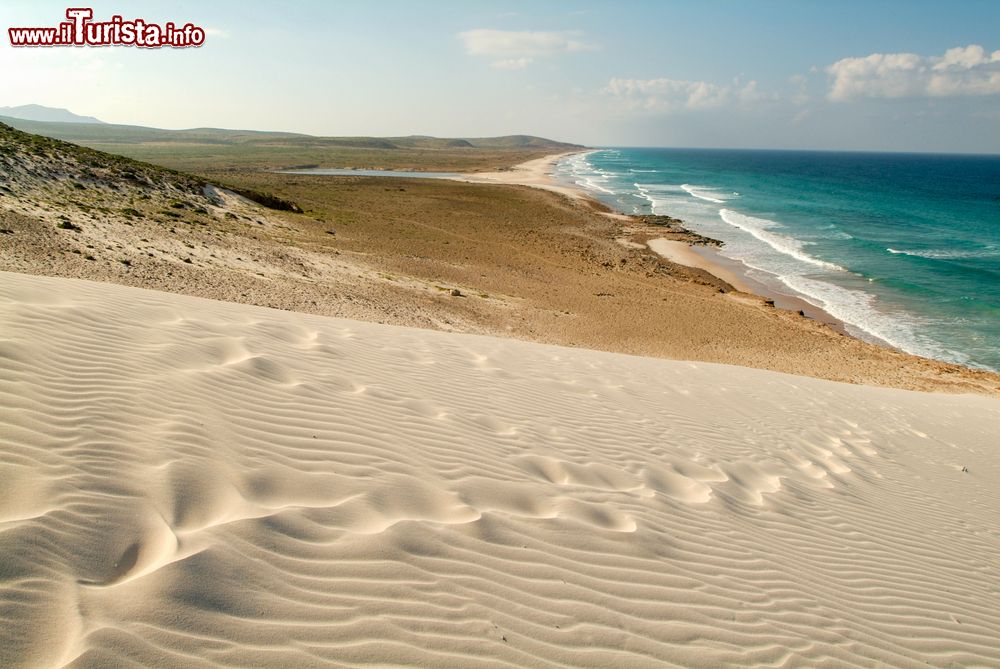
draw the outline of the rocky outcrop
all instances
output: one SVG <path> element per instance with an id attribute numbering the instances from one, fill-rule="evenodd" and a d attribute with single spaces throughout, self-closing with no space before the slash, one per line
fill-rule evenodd
<path id="1" fill-rule="evenodd" d="M 646 233 L 651 236 L 655 236 L 677 241 L 682 241 L 692 245 L 722 247 L 723 242 L 692 231 L 684 227 L 683 221 L 669 216 L 657 215 L 632 216 L 638 225 L 645 229 L 637 229 L 636 233 Z"/>

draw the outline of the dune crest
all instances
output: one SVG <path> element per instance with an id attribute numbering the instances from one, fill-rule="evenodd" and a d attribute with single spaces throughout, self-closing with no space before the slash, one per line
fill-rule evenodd
<path id="1" fill-rule="evenodd" d="M 1000 662 L 1000 571 L 1000 466 L 995 448 L 1000 402 L 987 397 L 936 395 L 844 384 L 722 365 L 672 361 L 349 321 L 76 280 L 0 273 L 0 665 L 5 667 L 198 666 L 317 667 L 404 664 L 427 666 L 946 666 L 992 665 Z"/>

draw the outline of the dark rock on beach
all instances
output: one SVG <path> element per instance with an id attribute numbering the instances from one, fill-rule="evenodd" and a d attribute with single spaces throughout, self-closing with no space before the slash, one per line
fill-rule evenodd
<path id="1" fill-rule="evenodd" d="M 639 223 L 656 229 L 658 236 L 677 241 L 682 241 L 693 245 L 723 247 L 723 242 L 692 231 L 683 226 L 683 221 L 669 216 L 657 215 L 642 215 L 632 217 Z"/>

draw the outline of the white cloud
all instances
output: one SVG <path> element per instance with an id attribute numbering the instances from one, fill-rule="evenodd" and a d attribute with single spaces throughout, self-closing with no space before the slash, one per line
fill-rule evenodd
<path id="1" fill-rule="evenodd" d="M 740 104 L 748 104 L 773 98 L 758 91 L 756 80 L 743 85 L 736 81 L 729 85 L 718 85 L 707 82 L 679 80 L 664 78 L 643 80 L 613 78 L 604 91 L 624 101 L 629 108 L 648 111 L 664 111 L 713 109 Z"/>
<path id="2" fill-rule="evenodd" d="M 582 41 L 573 33 L 534 31 L 510 31 L 486 29 L 476 29 L 457 33 L 467 53 L 474 56 L 482 56 L 495 58 L 491 66 L 503 69 L 520 69 L 526 67 L 536 59 L 563 53 L 572 53 L 592 49 L 592 46 Z"/>
<path id="3" fill-rule="evenodd" d="M 831 100 L 844 101 L 859 98 L 952 97 L 1000 94 L 1000 49 L 989 55 L 979 44 L 949 49 L 941 56 L 923 56 L 911 53 L 873 54 L 863 57 L 841 59 L 825 69 L 832 79 L 828 96 Z"/>

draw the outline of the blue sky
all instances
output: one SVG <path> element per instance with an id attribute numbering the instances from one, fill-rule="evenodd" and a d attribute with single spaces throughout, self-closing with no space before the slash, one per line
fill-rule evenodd
<path id="1" fill-rule="evenodd" d="M 39 103 L 114 122 L 177 128 L 205 126 L 285 130 L 334 135 L 401 135 L 477 136 L 524 132 L 595 145 L 694 146 L 1000 152 L 1000 2 L 824 2 L 798 1 L 688 2 L 411 2 L 307 2 L 278 4 L 223 2 L 98 2 L 93 5 L 97 20 L 116 14 L 159 22 L 191 22 L 209 29 L 207 44 L 196 50 L 142 50 L 128 47 L 17 49 L 0 40 L 0 106 Z M 65 15 L 65 3 L 6 1 L 0 11 L 2 26 L 54 25 Z"/>

